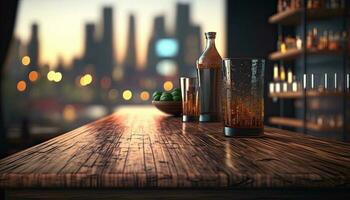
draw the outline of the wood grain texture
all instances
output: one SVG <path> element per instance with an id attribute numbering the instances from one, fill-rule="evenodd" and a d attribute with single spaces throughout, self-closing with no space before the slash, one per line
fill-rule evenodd
<path id="1" fill-rule="evenodd" d="M 350 144 L 332 141 L 310 137 L 274 128 L 265 127 L 265 136 L 261 138 L 225 138 L 222 133 L 222 125 L 218 123 L 182 123 L 180 118 L 168 117 L 150 107 L 125 107 L 114 114 L 8 157 L 0 161 L 0 187 L 5 188 L 299 188 L 348 188 L 350 184 Z"/>

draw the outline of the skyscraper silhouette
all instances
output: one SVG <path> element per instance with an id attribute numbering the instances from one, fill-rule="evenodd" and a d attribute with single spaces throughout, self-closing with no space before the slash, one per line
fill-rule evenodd
<path id="1" fill-rule="evenodd" d="M 196 66 L 195 68 L 196 59 L 198 59 L 201 53 L 201 48 L 202 50 L 201 44 L 201 40 L 200 35 L 201 31 L 200 26 L 193 25 L 189 27 L 188 28 L 188 33 L 184 40 L 183 47 L 184 52 L 185 50 L 185 54 L 183 56 L 184 68 L 180 69 L 184 73 L 187 75 L 191 76 L 195 76 L 196 74 Z"/>
<path id="2" fill-rule="evenodd" d="M 95 25 L 92 23 L 87 23 L 85 27 L 85 51 L 83 57 L 85 64 L 91 64 L 95 65 L 97 64 L 96 55 L 97 51 L 95 35 Z"/>
<path id="3" fill-rule="evenodd" d="M 180 75 L 195 75 L 195 61 L 199 56 L 201 44 L 200 46 L 200 28 L 196 26 L 192 25 L 190 18 L 190 5 L 188 4 L 178 3 L 176 9 L 176 18 L 175 37 L 177 38 L 179 45 L 179 52 L 177 58 L 178 65 L 179 67 Z"/>
<path id="4" fill-rule="evenodd" d="M 156 54 L 155 49 L 156 42 L 161 38 L 167 37 L 166 36 L 165 24 L 165 20 L 164 16 L 159 16 L 154 19 L 154 23 L 152 35 L 149 42 L 148 46 L 147 55 L 147 70 L 148 74 L 156 75 L 157 71 L 156 70 L 156 66 L 160 59 Z"/>
<path id="5" fill-rule="evenodd" d="M 20 50 L 22 45 L 21 40 L 18 38 L 14 36 L 11 42 L 11 44 L 7 55 L 6 62 L 4 66 L 4 74 L 7 74 L 13 77 L 15 77 L 15 79 L 19 79 L 22 78 L 22 74 L 27 70 L 23 69 L 25 68 L 17 67 L 21 65 L 21 59 L 23 55 L 22 55 Z"/>
<path id="6" fill-rule="evenodd" d="M 113 11 L 112 7 L 104 7 L 103 9 L 102 30 L 102 37 L 100 38 L 99 45 L 99 50 L 98 55 L 96 55 L 99 59 L 99 64 L 96 68 L 96 73 L 99 77 L 98 78 L 102 77 L 103 76 L 110 76 L 112 72 L 114 66 L 117 61 L 115 59 L 114 41 L 113 34 L 114 36 L 113 29 Z"/>
<path id="7" fill-rule="evenodd" d="M 178 70 L 183 73 L 180 75 L 188 75 L 187 72 L 186 67 L 184 60 L 184 56 L 186 55 L 185 48 L 186 43 L 186 38 L 188 34 L 188 30 L 190 25 L 190 15 L 189 17 L 190 8 L 188 4 L 186 4 L 178 3 L 176 7 L 176 18 L 175 37 L 177 38 L 179 45 L 178 58 L 177 56 L 178 66 L 182 68 Z"/>
<path id="8" fill-rule="evenodd" d="M 135 24 L 135 19 L 134 15 L 131 14 L 129 17 L 129 22 L 128 37 L 128 41 L 126 55 L 124 62 L 124 75 L 129 75 L 135 73 L 137 69 L 136 56 L 136 44 L 135 42 L 136 38 L 135 33 L 136 35 Z"/>
<path id="9" fill-rule="evenodd" d="M 31 60 L 30 65 L 33 66 L 33 69 L 37 70 L 39 63 L 39 46 L 38 29 L 38 25 L 35 23 L 33 23 L 31 27 L 31 34 L 27 49 L 27 53 Z"/>
<path id="10" fill-rule="evenodd" d="M 180 38 L 184 38 L 186 35 L 187 29 L 190 25 L 190 8 L 189 4 L 186 4 L 178 3 L 176 7 L 176 36 Z"/>

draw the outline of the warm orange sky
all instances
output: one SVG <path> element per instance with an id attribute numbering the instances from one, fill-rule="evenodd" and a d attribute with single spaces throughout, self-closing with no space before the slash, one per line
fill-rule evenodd
<path id="1" fill-rule="evenodd" d="M 192 23 L 198 24 L 202 27 L 202 31 L 217 31 L 217 47 L 222 57 L 225 57 L 225 0 L 189 0 L 185 1 L 167 0 L 117 0 L 119 1 L 106 0 L 21 0 L 19 6 L 18 15 L 16 23 L 15 34 L 27 42 L 30 35 L 30 27 L 33 22 L 39 23 L 39 28 L 41 63 L 48 63 L 53 67 L 57 62 L 58 56 L 62 56 L 66 64 L 69 63 L 74 56 L 80 56 L 83 50 L 84 34 L 84 29 L 85 23 L 90 22 L 97 23 L 101 20 L 102 10 L 102 6 L 112 6 L 114 10 L 114 40 L 116 51 L 116 56 L 119 64 L 124 59 L 127 37 L 126 37 L 128 18 L 130 13 L 135 14 L 136 20 L 137 62 L 142 67 L 145 63 L 148 42 L 153 25 L 153 20 L 155 16 L 162 15 L 166 15 L 166 24 L 168 32 L 172 34 L 175 24 L 174 14 L 175 15 L 176 2 L 189 3 L 191 6 L 191 17 Z"/>

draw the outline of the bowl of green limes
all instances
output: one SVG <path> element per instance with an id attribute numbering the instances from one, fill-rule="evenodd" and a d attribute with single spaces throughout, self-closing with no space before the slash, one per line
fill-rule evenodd
<path id="1" fill-rule="evenodd" d="M 181 89 L 177 88 L 176 88 L 170 92 L 155 91 L 152 96 L 152 104 L 159 110 L 167 114 L 177 116 L 181 115 L 182 111 L 182 106 Z"/>

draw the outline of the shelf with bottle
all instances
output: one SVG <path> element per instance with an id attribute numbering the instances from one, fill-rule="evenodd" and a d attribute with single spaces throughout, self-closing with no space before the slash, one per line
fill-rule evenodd
<path id="1" fill-rule="evenodd" d="M 328 19 L 332 17 L 336 17 L 345 15 L 345 0 L 309 0 L 306 2 L 307 14 L 307 20 L 313 20 Z M 277 10 L 278 12 L 269 18 L 269 22 L 273 24 L 292 25 L 296 25 L 300 23 L 303 15 L 303 11 L 302 7 L 301 0 L 279 0 L 278 3 Z"/>
<path id="2" fill-rule="evenodd" d="M 269 97 L 271 98 L 290 99 L 295 99 L 304 97 L 304 92 L 302 91 L 292 92 L 294 91 L 289 91 L 285 92 L 277 92 L 269 93 Z M 339 97 L 343 96 L 343 93 L 341 91 L 337 92 L 333 91 L 326 92 L 314 91 L 307 91 L 306 94 L 307 97 Z M 272 85 L 271 87 L 273 87 Z"/>
<path id="3" fill-rule="evenodd" d="M 333 102 L 339 102 L 337 103 L 330 103 L 330 101 L 328 97 L 326 98 L 309 98 L 306 103 L 307 109 L 308 111 L 313 112 L 322 112 L 327 113 L 333 110 L 339 110 L 339 106 L 341 105 L 341 98 L 337 99 L 338 100 L 333 100 Z M 302 109 L 305 107 L 301 97 L 300 99 L 296 99 L 298 100 L 294 102 L 294 108 L 297 109 Z"/>
<path id="4" fill-rule="evenodd" d="M 268 94 L 270 98 L 301 98 L 305 95 L 308 97 L 321 97 L 325 96 L 330 97 L 339 97 L 344 95 L 343 84 L 342 80 L 346 81 L 345 82 L 345 95 L 350 95 L 350 74 L 343 75 L 345 77 L 341 77 L 336 73 L 332 73 L 331 75 L 327 73 L 320 74 L 316 76 L 313 73 L 309 74 L 304 74 L 302 77 L 298 78 L 292 72 L 291 68 L 287 69 L 287 74 L 284 65 L 279 66 L 275 63 L 273 71 L 273 81 L 269 83 L 269 92 Z"/>
<path id="5" fill-rule="evenodd" d="M 316 122 L 314 119 L 308 120 L 307 119 L 306 125 L 305 123 L 307 129 L 313 131 L 342 131 L 343 121 L 341 115 L 339 119 L 339 115 L 335 116 L 329 116 L 322 115 L 315 117 Z M 291 127 L 298 128 L 303 128 L 304 126 L 304 122 L 302 119 L 283 117 L 270 117 L 269 120 L 270 123 L 276 125 Z"/>
<path id="6" fill-rule="evenodd" d="M 307 54 L 312 55 L 322 55 L 327 54 L 334 55 L 340 55 L 344 52 L 342 50 L 346 48 L 346 44 L 347 32 L 345 31 L 342 32 L 338 31 L 327 30 L 323 30 L 323 34 L 318 34 L 319 30 L 316 28 L 311 28 L 308 32 L 306 40 L 306 45 Z M 304 53 L 303 48 L 303 42 L 300 36 L 293 37 L 288 36 L 283 39 L 279 39 L 277 46 L 277 51 L 270 54 L 269 57 L 270 60 L 289 60 L 297 58 Z"/>
<path id="7" fill-rule="evenodd" d="M 274 98 L 299 98 L 303 96 L 303 90 L 300 81 L 297 81 L 296 76 L 295 76 L 290 68 L 286 71 L 284 66 L 283 65 L 279 66 L 275 63 L 273 70 L 273 81 L 269 83 L 269 91 L 268 93 L 269 97 Z"/>

